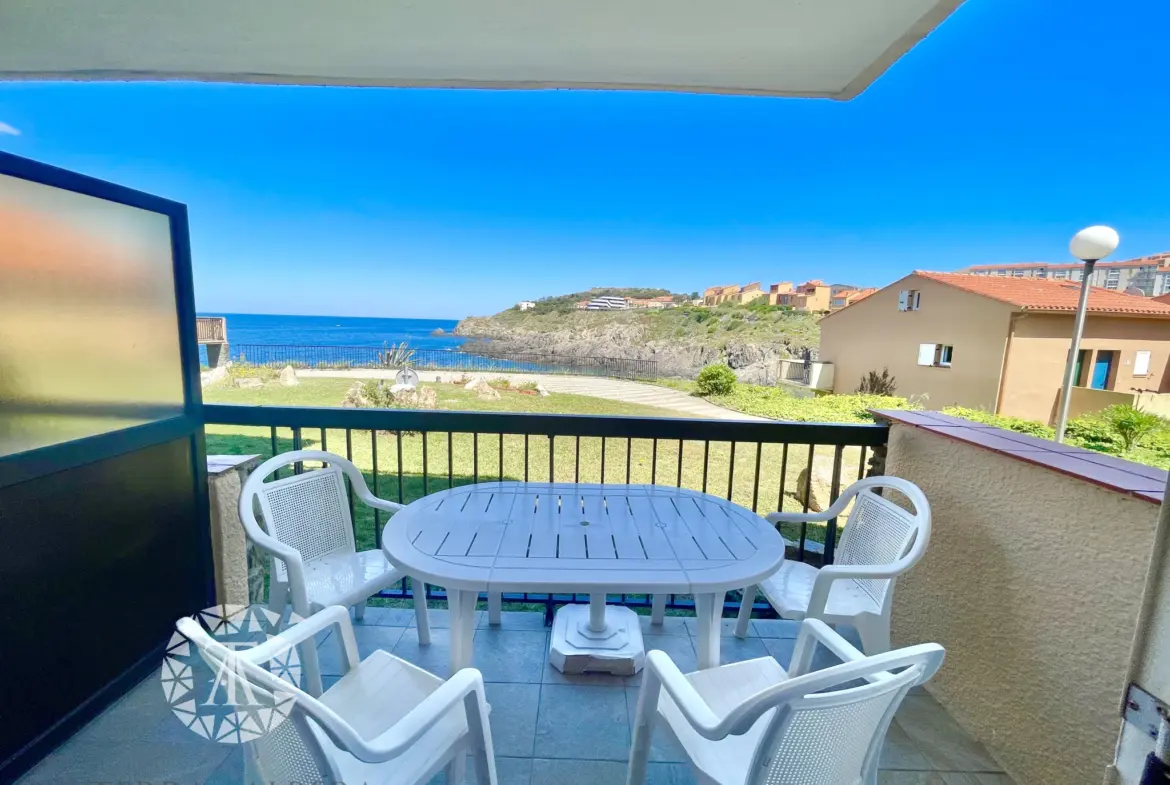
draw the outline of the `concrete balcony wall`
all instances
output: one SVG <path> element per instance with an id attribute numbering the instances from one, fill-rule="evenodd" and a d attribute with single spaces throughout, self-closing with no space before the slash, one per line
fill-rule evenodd
<path id="1" fill-rule="evenodd" d="M 1018 782 L 1034 785 L 1099 785 L 1109 776 L 1119 729 L 1119 710 L 1135 657 L 1135 639 L 1154 548 L 1165 472 L 928 412 L 886 414 L 896 420 L 891 430 L 885 473 L 910 480 L 922 488 L 933 507 L 934 535 L 923 561 L 898 582 L 893 613 L 894 645 L 936 640 L 947 648 L 947 662 L 927 688 L 972 735 L 980 740 Z"/>

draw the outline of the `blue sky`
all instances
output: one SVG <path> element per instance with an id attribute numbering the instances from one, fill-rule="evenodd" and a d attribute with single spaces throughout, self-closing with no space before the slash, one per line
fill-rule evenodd
<path id="1" fill-rule="evenodd" d="M 206 311 L 456 318 L 496 311 L 517 301 L 601 285 L 659 286 L 682 292 L 732 282 L 822 279 L 883 286 L 914 268 L 951 270 L 968 264 L 1067 259 L 1067 240 L 1076 229 L 1091 223 L 1110 223 L 1122 233 L 1117 259 L 1170 250 L 1170 65 L 1163 34 L 1170 26 L 1170 5 L 1160 0 L 1102 4 L 1097 0 L 969 0 L 951 19 L 854 102 L 638 93 L 440 91 L 168 84 L 0 84 L 0 149 L 157 193 L 189 204 L 198 306 Z"/>

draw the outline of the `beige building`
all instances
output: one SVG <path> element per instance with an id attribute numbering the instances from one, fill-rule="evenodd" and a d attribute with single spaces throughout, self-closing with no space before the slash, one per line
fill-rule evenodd
<path id="1" fill-rule="evenodd" d="M 761 289 L 760 282 L 752 282 L 741 288 L 738 293 L 737 300 L 740 304 L 747 304 L 759 298 L 767 295 L 767 292 Z"/>
<path id="2" fill-rule="evenodd" d="M 923 405 L 933 410 L 958 405 L 1051 423 L 1056 410 L 1079 291 L 1077 284 L 1033 278 L 991 277 L 952 273 L 916 272 L 821 320 L 820 360 L 835 363 L 834 392 L 854 392 L 864 374 L 887 368 L 897 380 L 897 395 L 923 397 Z M 1085 390 L 1073 396 L 1074 412 L 1086 411 L 1139 395 L 1170 392 L 1167 368 L 1170 357 L 1170 305 L 1095 287 L 1091 292 L 1078 366 L 1077 385 Z M 1100 391 L 1115 391 L 1118 397 Z"/>
<path id="3" fill-rule="evenodd" d="M 832 287 L 819 280 L 811 280 L 794 288 L 786 283 L 773 285 L 769 300 L 770 304 L 790 307 L 797 311 L 818 312 L 827 312 L 831 309 L 832 293 Z M 786 293 L 776 287 L 788 286 L 790 290 Z"/>
<path id="4" fill-rule="evenodd" d="M 708 306 L 714 306 L 733 298 L 737 297 L 741 288 L 737 285 L 727 285 L 723 286 L 716 286 L 707 288 L 704 292 L 703 301 L 703 305 Z"/>
<path id="5" fill-rule="evenodd" d="M 1145 296 L 1157 296 L 1170 293 L 1170 252 L 1130 260 L 1097 263 L 1090 279 L 1090 285 L 1123 292 L 1130 288 L 1139 289 Z M 1054 264 L 1040 262 L 999 265 L 982 265 L 972 266 L 959 271 L 967 274 L 1001 277 L 1019 277 L 1079 281 L 1083 276 L 1083 263 L 1064 263 Z"/>

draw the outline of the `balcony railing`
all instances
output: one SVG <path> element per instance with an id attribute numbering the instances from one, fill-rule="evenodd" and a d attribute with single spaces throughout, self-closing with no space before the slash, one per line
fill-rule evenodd
<path id="1" fill-rule="evenodd" d="M 415 369 L 463 372 L 502 373 L 518 372 L 599 376 L 615 378 L 652 380 L 657 378 L 657 364 L 655 360 L 631 358 L 589 357 L 528 353 L 498 353 L 488 356 L 454 350 L 432 349 L 413 349 L 407 362 Z M 356 368 L 399 368 L 403 364 L 393 347 L 285 345 L 267 344 L 237 344 L 232 349 L 233 360 L 242 363 L 271 366 L 289 365 L 298 368 L 342 370 Z"/>
<path id="2" fill-rule="evenodd" d="M 602 416 L 514 414 L 406 410 L 206 405 L 208 453 L 272 455 L 294 449 L 316 448 L 341 453 L 362 468 L 375 495 L 406 504 L 435 491 L 467 483 L 502 480 L 597 483 L 645 483 L 686 487 L 729 499 L 761 514 L 778 509 L 808 511 L 813 482 L 823 483 L 828 471 L 830 501 L 864 473 L 868 451 L 886 445 L 887 425 L 851 425 Z M 837 535 L 836 519 L 824 525 L 784 526 L 781 532 L 791 544 L 789 557 L 819 564 L 831 562 Z M 358 548 L 380 547 L 383 514 L 351 501 L 350 506 Z M 587 600 L 586 595 L 507 594 L 504 603 L 543 604 L 549 616 L 557 604 Z M 649 606 L 650 597 L 624 594 L 612 599 L 634 607 Z M 671 596 L 668 608 L 693 608 L 690 596 Z M 409 598 L 409 589 L 402 585 L 381 596 L 396 599 Z M 738 608 L 738 598 L 729 596 L 729 607 Z M 802 468 L 815 466 L 802 476 Z"/>

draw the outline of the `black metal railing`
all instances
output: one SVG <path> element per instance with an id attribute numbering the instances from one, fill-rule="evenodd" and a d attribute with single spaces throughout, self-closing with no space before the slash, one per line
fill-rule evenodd
<path id="1" fill-rule="evenodd" d="M 864 476 L 868 451 L 886 445 L 888 426 L 600 416 L 218 405 L 205 405 L 208 453 L 273 455 L 295 449 L 323 449 L 344 455 L 362 469 L 375 496 L 406 503 L 457 484 L 501 480 L 600 483 L 647 483 L 691 488 L 731 500 L 761 514 L 778 509 L 808 512 L 811 498 L 827 506 L 850 483 Z M 784 525 L 780 531 L 791 544 L 789 557 L 818 564 L 831 563 L 837 536 L 837 520 L 824 524 Z M 383 514 L 355 504 L 350 503 L 358 549 L 380 547 Z M 586 595 L 506 594 L 504 602 L 541 604 L 549 618 L 557 605 L 587 599 Z M 613 599 L 634 607 L 649 606 L 649 596 L 623 594 Z M 690 597 L 671 596 L 667 608 L 694 608 Z M 381 595 L 399 600 L 411 596 L 404 584 Z M 730 596 L 725 610 L 738 610 L 738 598 Z"/>
<path id="2" fill-rule="evenodd" d="M 501 373 L 518 372 L 600 376 L 616 378 L 653 380 L 657 378 L 657 364 L 655 360 L 631 358 L 587 357 L 530 353 L 504 353 L 488 356 L 455 350 L 433 349 L 409 349 L 408 365 L 416 369 L 461 372 Z M 231 347 L 231 359 L 238 363 L 271 366 L 291 365 L 295 368 L 341 370 L 355 368 L 399 368 L 403 365 L 401 353 L 393 347 L 254 344 L 236 344 Z"/>

